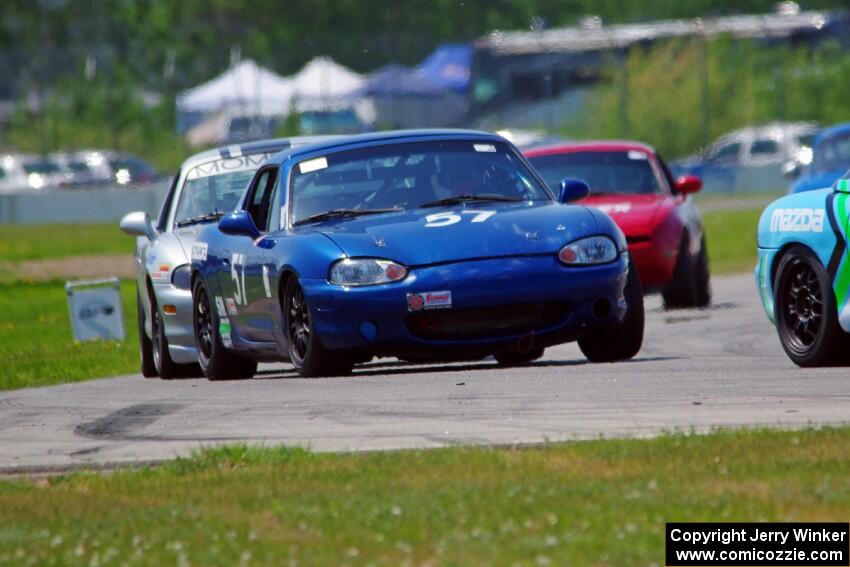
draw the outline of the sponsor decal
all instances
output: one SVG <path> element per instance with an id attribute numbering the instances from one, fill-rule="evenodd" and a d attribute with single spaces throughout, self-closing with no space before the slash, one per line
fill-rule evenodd
<path id="1" fill-rule="evenodd" d="M 191 251 L 191 259 L 194 261 L 206 261 L 207 259 L 208 244 L 204 242 L 197 242 L 193 244 Z"/>
<path id="2" fill-rule="evenodd" d="M 628 159 L 633 160 L 641 160 L 646 161 L 648 158 L 645 153 L 638 151 L 632 150 L 627 153 Z"/>
<path id="3" fill-rule="evenodd" d="M 821 208 L 816 209 L 810 208 L 776 208 L 771 216 L 770 232 L 823 232 L 823 227 L 825 214 L 825 210 Z"/>
<path id="4" fill-rule="evenodd" d="M 232 347 L 231 330 L 231 325 L 229 321 L 221 321 L 219 325 L 219 335 L 222 343 L 225 347 L 230 348 Z"/>
<path id="5" fill-rule="evenodd" d="M 608 214 L 617 214 L 628 213 L 631 208 L 631 203 L 625 202 L 627 203 L 605 204 L 593 205 L 598 209 Z"/>
<path id="6" fill-rule="evenodd" d="M 267 298 L 272 298 L 269 276 L 269 270 L 268 266 L 264 265 L 262 267 L 263 281 L 265 292 Z"/>
<path id="7" fill-rule="evenodd" d="M 409 311 L 416 311 L 434 309 L 440 309 L 451 308 L 452 304 L 451 292 L 447 290 L 443 291 L 438 291 L 418 293 L 407 293 L 407 303 Z"/>
<path id="8" fill-rule="evenodd" d="M 323 157 L 313 159 L 300 162 L 299 167 L 300 172 L 303 174 L 324 169 L 328 167 L 327 159 Z"/>
<path id="9" fill-rule="evenodd" d="M 236 303 L 233 298 L 225 298 L 226 311 L 228 315 L 233 316 L 238 316 L 238 311 Z"/>
<path id="10" fill-rule="evenodd" d="M 233 279 L 235 287 L 234 299 L 237 304 L 247 305 L 247 300 L 245 282 L 245 271 L 246 255 L 239 253 L 234 253 L 232 256 L 231 269 L 231 278 Z"/>
<path id="11" fill-rule="evenodd" d="M 236 171 L 252 171 L 258 169 L 274 152 L 245 155 L 232 156 L 228 158 L 218 159 L 197 166 L 188 171 L 186 178 L 188 180 L 199 179 L 231 172 Z"/>
<path id="12" fill-rule="evenodd" d="M 227 312 L 222 296 L 215 296 L 215 302 L 216 306 L 219 317 L 223 320 L 227 320 L 228 318 Z"/>
<path id="13" fill-rule="evenodd" d="M 491 144 L 474 144 L 473 147 L 476 152 L 494 153 L 497 151 L 495 146 Z"/>

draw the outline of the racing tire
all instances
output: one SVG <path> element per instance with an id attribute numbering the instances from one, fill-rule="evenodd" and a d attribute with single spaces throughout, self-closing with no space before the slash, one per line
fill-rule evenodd
<path id="1" fill-rule="evenodd" d="M 685 232 L 681 242 L 671 282 L 667 289 L 662 292 L 665 310 L 696 307 L 698 303 L 697 279 L 694 268 L 695 263 L 690 253 L 688 244 L 689 238 Z"/>
<path id="2" fill-rule="evenodd" d="M 293 277 L 287 281 L 283 294 L 282 304 L 284 328 L 290 361 L 298 374 L 304 378 L 344 375 L 351 372 L 354 362 L 351 357 L 325 349 L 314 329 L 312 313 L 302 287 L 297 278 Z"/>
<path id="3" fill-rule="evenodd" d="M 170 356 L 167 339 L 164 330 L 162 316 L 155 299 L 151 297 L 152 329 L 152 336 L 151 340 L 153 360 L 157 375 L 162 379 L 173 379 L 181 376 L 184 370 L 181 365 L 174 363 Z"/>
<path id="4" fill-rule="evenodd" d="M 142 376 L 146 378 L 156 378 L 158 375 L 153 355 L 153 347 L 151 339 L 147 337 L 145 329 L 145 315 L 144 308 L 142 304 L 141 296 L 137 292 L 137 317 L 140 348 L 141 368 Z"/>
<path id="5" fill-rule="evenodd" d="M 499 365 L 506 366 L 516 366 L 529 363 L 542 357 L 545 351 L 545 348 L 533 348 L 527 352 L 509 351 L 496 353 L 494 356 Z"/>
<path id="6" fill-rule="evenodd" d="M 695 307 L 705 308 L 710 306 L 712 298 L 708 252 L 704 234 L 701 241 L 700 253 L 696 260 L 695 275 L 696 297 Z"/>
<path id="7" fill-rule="evenodd" d="M 241 357 L 230 351 L 223 344 L 220 332 L 220 318 L 217 312 L 213 307 L 213 301 L 203 280 L 198 278 L 193 287 L 193 326 L 200 368 L 204 376 L 209 380 L 214 381 L 244 379 L 253 377 L 257 370 L 257 362 Z"/>
<path id="8" fill-rule="evenodd" d="M 640 350 L 643 338 L 645 318 L 642 288 L 640 282 L 638 274 L 633 262 L 630 257 L 628 268 L 628 274 L 624 294 L 627 305 L 627 310 L 623 320 L 612 327 L 597 328 L 588 332 L 578 340 L 579 348 L 589 361 L 596 363 L 621 361 L 633 358 Z"/>
<path id="9" fill-rule="evenodd" d="M 781 259 L 777 268 L 774 286 L 774 313 L 778 335 L 782 346 L 789 358 L 799 367 L 818 367 L 846 363 L 845 351 L 848 344 L 847 336 L 839 326 L 835 296 L 832 289 L 830 277 L 815 254 L 804 246 L 793 246 Z"/>

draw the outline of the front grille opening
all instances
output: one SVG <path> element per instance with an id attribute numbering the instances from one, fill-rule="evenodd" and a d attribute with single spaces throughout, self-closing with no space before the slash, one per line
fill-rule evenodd
<path id="1" fill-rule="evenodd" d="M 569 313 L 569 305 L 562 302 L 539 302 L 541 303 L 518 304 L 477 309 L 455 310 L 437 310 L 420 312 L 409 315 L 406 320 L 407 328 L 417 337 L 428 339 L 492 338 L 535 331 L 556 325 L 564 321 Z"/>

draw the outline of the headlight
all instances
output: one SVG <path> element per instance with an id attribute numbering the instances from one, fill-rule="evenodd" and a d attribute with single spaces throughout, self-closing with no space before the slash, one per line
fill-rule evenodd
<path id="1" fill-rule="evenodd" d="M 370 258 L 349 258 L 338 261 L 332 265 L 330 272 L 330 282 L 337 285 L 346 286 L 361 286 L 382 284 L 403 280 L 408 274 L 407 268 L 390 260 Z"/>
<path id="2" fill-rule="evenodd" d="M 191 266 L 187 264 L 177 268 L 172 272 L 171 283 L 176 287 L 182 290 L 190 290 L 191 286 Z"/>
<path id="3" fill-rule="evenodd" d="M 606 263 L 615 260 L 618 254 L 616 245 L 613 240 L 605 236 L 592 236 L 575 241 L 563 247 L 558 254 L 560 261 L 569 265 L 586 265 Z"/>

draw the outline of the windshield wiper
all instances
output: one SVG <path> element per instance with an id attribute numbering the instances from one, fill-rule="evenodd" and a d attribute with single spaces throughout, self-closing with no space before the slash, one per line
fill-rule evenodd
<path id="1" fill-rule="evenodd" d="M 402 211 L 404 209 L 397 207 L 391 208 L 354 209 L 334 209 L 306 217 L 297 221 L 293 222 L 293 226 L 296 226 L 308 223 L 317 222 L 338 218 L 362 216 L 366 215 L 386 213 Z"/>
<path id="2" fill-rule="evenodd" d="M 420 204 L 419 207 L 435 207 L 448 205 L 452 205 L 470 202 L 520 202 L 524 199 L 495 194 L 479 194 L 477 195 L 465 194 L 462 195 L 446 198 Z"/>
<path id="3" fill-rule="evenodd" d="M 190 225 L 195 224 L 213 221 L 220 219 L 225 213 L 217 210 L 213 212 L 206 214 L 193 217 L 179 221 L 176 223 L 178 227 L 182 227 Z"/>

